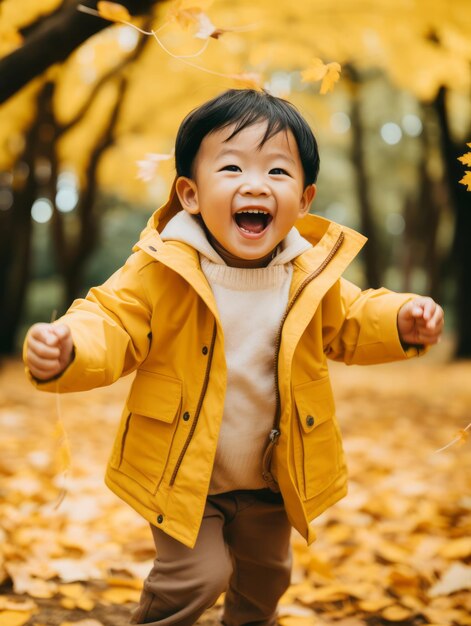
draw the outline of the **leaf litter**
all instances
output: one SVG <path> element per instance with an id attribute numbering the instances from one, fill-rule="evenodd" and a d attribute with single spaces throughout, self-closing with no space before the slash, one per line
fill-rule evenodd
<path id="1" fill-rule="evenodd" d="M 350 495 L 313 522 L 319 539 L 309 548 L 295 531 L 292 542 L 294 561 L 292 584 L 281 600 L 279 622 L 281 626 L 325 625 L 354 626 L 412 625 L 471 626 L 471 461 L 468 441 L 462 436 L 462 445 L 447 445 L 470 422 L 471 390 L 471 363 L 442 364 L 427 358 L 418 361 L 365 368 L 347 368 L 333 363 L 332 375 L 350 472 Z M 38 393 L 28 385 L 20 362 L 10 360 L 0 371 L 0 426 L 2 434 L 0 456 L 0 623 L 4 626 L 125 626 L 139 596 L 142 583 L 155 555 L 148 524 L 106 489 L 102 481 L 105 465 L 130 379 L 122 380 L 109 388 L 61 397 L 61 411 L 71 450 L 71 463 L 64 487 L 64 453 L 57 445 L 57 420 L 54 395 Z M 216 626 L 219 607 L 207 611 L 198 623 Z M 65 488 L 67 496 L 56 509 L 57 499 Z"/>

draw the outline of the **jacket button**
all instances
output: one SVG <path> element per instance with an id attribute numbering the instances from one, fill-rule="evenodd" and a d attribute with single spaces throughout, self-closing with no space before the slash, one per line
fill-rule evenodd
<path id="1" fill-rule="evenodd" d="M 308 415 L 306 418 L 306 424 L 310 427 L 314 425 L 315 420 L 313 416 L 312 415 Z"/>
<path id="2" fill-rule="evenodd" d="M 203 355 L 207 355 L 208 353 L 208 347 L 206 346 L 205 345 L 202 349 L 202 351 Z"/>
<path id="3" fill-rule="evenodd" d="M 154 251 L 155 252 L 157 251 L 155 247 L 151 246 L 148 246 L 150 250 Z"/>
<path id="4" fill-rule="evenodd" d="M 157 520 L 158 524 L 161 524 L 162 523 L 164 518 L 163 519 L 163 515 L 159 514 L 161 515 L 158 515 Z"/>
<path id="5" fill-rule="evenodd" d="M 185 412 L 183 415 L 183 419 L 184 421 L 188 421 L 190 419 L 190 415 L 189 412 Z"/>

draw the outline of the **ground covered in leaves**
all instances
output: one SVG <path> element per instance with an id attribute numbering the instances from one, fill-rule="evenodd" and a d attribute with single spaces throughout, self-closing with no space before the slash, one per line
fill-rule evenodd
<path id="1" fill-rule="evenodd" d="M 366 368 L 335 365 L 332 369 L 339 418 L 344 435 L 351 477 L 349 496 L 316 521 L 318 540 L 308 549 L 298 535 L 292 536 L 295 559 L 292 585 L 281 601 L 281 626 L 328 625 L 351 626 L 418 625 L 471 626 L 471 443 L 465 430 L 471 419 L 471 362 L 447 364 L 428 355 L 421 360 Z M 102 477 L 129 378 L 110 388 L 60 397 L 35 391 L 25 380 L 20 362 L 4 362 L 0 372 L 0 622 L 4 626 L 124 626 L 139 595 L 139 589 L 153 559 L 153 546 L 148 525 L 104 487 Z M 217 625 L 217 606 L 199 621 L 207 626 Z M 61 423 L 65 426 L 71 450 L 69 463 Z M 436 451 L 455 440 L 445 451 Z"/>

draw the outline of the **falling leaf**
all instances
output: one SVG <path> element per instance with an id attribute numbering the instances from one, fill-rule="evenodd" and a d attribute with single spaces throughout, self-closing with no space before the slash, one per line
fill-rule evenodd
<path id="1" fill-rule="evenodd" d="M 317 82 L 322 80 L 320 92 L 323 95 L 332 90 L 335 83 L 339 80 L 341 69 L 340 63 L 332 62 L 325 64 L 320 58 L 314 58 L 311 62 L 310 66 L 305 70 L 301 72 L 302 82 Z"/>
<path id="2" fill-rule="evenodd" d="M 100 16 L 105 19 L 115 22 L 128 22 L 131 20 L 131 16 L 128 11 L 126 7 L 118 3 L 103 0 L 97 3 L 97 8 Z"/>
<path id="3" fill-rule="evenodd" d="M 173 151 L 168 154 L 146 153 L 145 158 L 136 162 L 138 169 L 137 178 L 145 182 L 148 182 L 155 178 L 157 171 L 159 162 L 170 160 L 175 156 Z"/>

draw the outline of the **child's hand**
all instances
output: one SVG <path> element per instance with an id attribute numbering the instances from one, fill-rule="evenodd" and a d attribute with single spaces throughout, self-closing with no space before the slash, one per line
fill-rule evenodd
<path id="1" fill-rule="evenodd" d="M 31 373 L 36 379 L 43 380 L 48 380 L 63 372 L 73 359 L 73 342 L 69 327 L 64 324 L 60 324 L 56 325 L 44 323 L 40 323 L 32 326 L 28 333 L 27 340 L 26 363 Z"/>
<path id="2" fill-rule="evenodd" d="M 440 339 L 444 323 L 444 314 L 442 309 L 431 297 L 417 297 L 402 306 L 398 313 L 397 324 L 401 342 L 407 344 L 418 344 L 429 345 L 436 344 Z"/>

